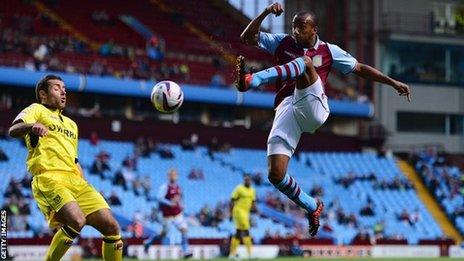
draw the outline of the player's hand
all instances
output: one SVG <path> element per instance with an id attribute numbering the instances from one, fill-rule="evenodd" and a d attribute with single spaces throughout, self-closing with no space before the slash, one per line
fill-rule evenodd
<path id="1" fill-rule="evenodd" d="M 280 16 L 283 11 L 284 11 L 281 4 L 276 2 L 272 4 L 265 8 L 266 12 L 271 13 L 276 15 L 274 16 Z"/>
<path id="2" fill-rule="evenodd" d="M 411 94 L 410 89 L 408 85 L 403 83 L 399 81 L 395 81 L 395 85 L 393 86 L 400 96 L 406 96 L 406 97 L 409 103 L 411 100 Z"/>
<path id="3" fill-rule="evenodd" d="M 44 124 L 38 123 L 36 123 L 32 126 L 31 131 L 32 133 L 40 137 L 43 137 L 47 135 L 48 133 L 48 128 L 43 125 Z"/>

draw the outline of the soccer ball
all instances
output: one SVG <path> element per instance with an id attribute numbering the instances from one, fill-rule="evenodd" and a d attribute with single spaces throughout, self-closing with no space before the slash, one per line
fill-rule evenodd
<path id="1" fill-rule="evenodd" d="M 184 96 L 181 87 L 176 83 L 172 81 L 161 81 L 156 84 L 153 88 L 151 94 L 151 101 L 155 108 L 159 111 L 165 113 L 171 113 L 175 111 L 180 108 L 183 102 Z"/>

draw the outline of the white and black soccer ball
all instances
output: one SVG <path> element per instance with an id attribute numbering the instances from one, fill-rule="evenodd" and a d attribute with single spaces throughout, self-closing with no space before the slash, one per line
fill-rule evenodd
<path id="1" fill-rule="evenodd" d="M 181 87 L 176 83 L 172 81 L 161 81 L 156 84 L 153 88 L 151 94 L 151 101 L 155 108 L 159 111 L 165 113 L 171 113 L 179 109 L 183 103 L 184 97 Z"/>

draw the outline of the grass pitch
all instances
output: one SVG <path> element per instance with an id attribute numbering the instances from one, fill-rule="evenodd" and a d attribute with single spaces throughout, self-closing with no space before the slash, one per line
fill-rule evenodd
<path id="1" fill-rule="evenodd" d="M 340 258 L 330 257 L 325 258 L 315 257 L 304 258 L 300 257 L 280 257 L 271 260 L 285 261 L 293 261 L 306 260 L 304 261 L 312 260 L 316 260 L 339 261 L 351 261 L 355 260 L 368 261 L 422 261 L 448 260 L 452 261 L 455 260 L 460 260 L 457 258 L 450 258 L 446 257 L 430 258 L 385 258 L 363 257 Z M 229 261 L 232 259 L 224 258 L 216 258 L 212 259 L 204 259 L 210 261 Z M 134 260 L 143 261 L 149 261 L 147 260 L 132 259 L 124 258 L 125 261 L 130 261 Z M 83 259 L 89 261 L 101 261 L 101 259 Z M 270 260 L 272 259 L 250 259 L 253 260 Z M 170 261 L 173 259 L 162 259 L 165 261 Z M 192 260 L 199 260 L 197 259 L 189 259 Z M 248 259 L 242 259 L 244 261 Z M 182 259 L 176 259 L 179 260 L 184 260 Z"/>

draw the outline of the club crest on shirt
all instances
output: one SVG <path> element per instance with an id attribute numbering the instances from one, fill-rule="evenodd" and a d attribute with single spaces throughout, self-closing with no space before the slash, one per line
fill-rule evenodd
<path id="1" fill-rule="evenodd" d="M 313 66 L 316 67 L 320 67 L 322 64 L 322 55 L 316 55 L 312 57 Z"/>

